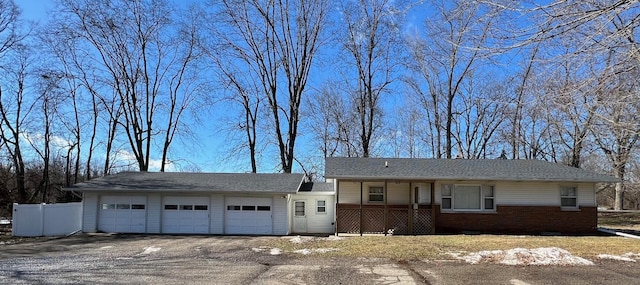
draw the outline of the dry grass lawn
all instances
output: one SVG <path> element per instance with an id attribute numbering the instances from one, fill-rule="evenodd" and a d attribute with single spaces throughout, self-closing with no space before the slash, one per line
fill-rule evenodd
<path id="1" fill-rule="evenodd" d="M 335 248 L 339 251 L 324 254 L 331 255 L 354 257 L 383 257 L 401 260 L 424 259 L 451 259 L 449 252 L 476 252 L 486 250 L 506 250 L 516 248 L 525 248 L 530 249 L 542 247 L 557 247 L 567 250 L 573 254 L 586 258 L 596 258 L 598 254 L 622 255 L 629 252 L 640 254 L 640 240 L 614 236 L 526 236 L 504 235 L 430 235 L 428 236 L 378 236 L 350 237 L 340 240 L 315 239 L 304 243 L 293 243 L 285 238 L 270 242 L 268 246 L 280 248 L 286 252 L 303 249 Z M 599 213 L 599 226 L 617 229 L 623 229 L 640 230 L 640 212 L 632 213 L 608 213 Z"/>
<path id="2" fill-rule="evenodd" d="M 619 229 L 624 229 L 640 231 L 640 212 L 598 212 L 598 223 L 600 227 L 612 228 Z"/>
<path id="3" fill-rule="evenodd" d="M 640 240 L 610 236 L 523 236 L 501 235 L 430 235 L 428 236 L 378 236 L 350 237 L 340 240 L 315 239 L 304 243 L 293 243 L 286 239 L 272 240 L 268 246 L 280 248 L 286 252 L 303 249 L 334 248 L 339 250 L 327 254 L 350 257 L 370 257 L 389 258 L 399 260 L 432 259 L 450 259 L 449 252 L 474 252 L 486 250 L 506 250 L 516 248 L 556 247 L 565 249 L 573 254 L 586 258 L 594 258 L 599 254 L 606 254 L 619 255 L 630 252 L 640 253 Z"/>

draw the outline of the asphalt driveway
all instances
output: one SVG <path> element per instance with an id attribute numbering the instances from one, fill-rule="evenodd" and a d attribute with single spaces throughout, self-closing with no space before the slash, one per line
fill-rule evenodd
<path id="1" fill-rule="evenodd" d="M 164 284 L 177 283 L 200 284 L 523 284 L 640 284 L 640 267 L 638 263 L 609 260 L 596 261 L 594 266 L 514 266 L 487 264 L 470 265 L 459 261 L 443 260 L 391 260 L 387 259 L 330 257 L 319 254 L 306 255 L 258 250 L 268 239 L 276 239 L 281 237 L 162 236 L 126 235 L 80 235 L 66 238 L 50 238 L 30 239 L 14 244 L 0 244 L 0 283 L 5 284 Z"/>

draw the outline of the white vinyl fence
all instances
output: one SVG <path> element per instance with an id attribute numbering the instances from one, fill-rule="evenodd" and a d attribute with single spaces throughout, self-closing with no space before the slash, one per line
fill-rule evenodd
<path id="1" fill-rule="evenodd" d="M 81 230 L 82 220 L 82 202 L 75 203 L 44 204 L 13 204 L 13 218 L 12 235 L 25 237 L 34 236 L 60 236 L 69 234 Z"/>

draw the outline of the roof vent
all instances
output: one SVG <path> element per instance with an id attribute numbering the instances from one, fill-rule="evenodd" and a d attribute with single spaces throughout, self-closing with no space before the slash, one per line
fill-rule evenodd
<path id="1" fill-rule="evenodd" d="M 385 167 L 388 167 L 388 161 L 385 161 Z"/>

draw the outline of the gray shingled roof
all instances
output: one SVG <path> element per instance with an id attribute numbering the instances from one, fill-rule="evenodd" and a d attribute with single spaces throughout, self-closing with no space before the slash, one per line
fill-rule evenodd
<path id="1" fill-rule="evenodd" d="M 554 163 L 535 160 L 469 159 L 418 159 L 396 158 L 357 158 L 331 157 L 326 159 L 325 178 L 357 179 L 361 178 L 376 179 L 417 179 L 440 180 L 495 180 L 518 181 L 545 181 L 568 182 L 618 182 L 619 180 L 611 176 Z M 384 167 L 386 162 L 389 167 Z"/>
<path id="2" fill-rule="evenodd" d="M 301 192 L 334 192 L 334 187 L 333 183 L 321 182 L 306 182 L 302 184 L 300 191 Z"/>
<path id="3" fill-rule="evenodd" d="M 153 192 L 160 191 L 203 192 L 226 192 L 249 193 L 296 193 L 304 179 L 304 174 L 267 174 L 245 173 L 186 173 L 154 172 L 124 172 L 99 178 L 71 186 L 66 190 L 79 191 L 136 191 Z"/>

